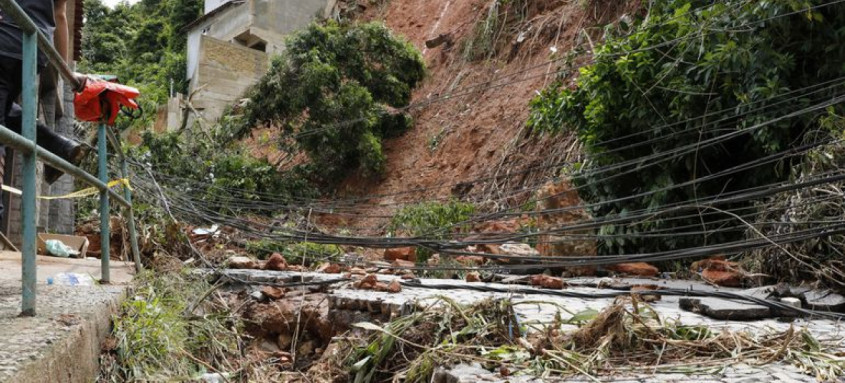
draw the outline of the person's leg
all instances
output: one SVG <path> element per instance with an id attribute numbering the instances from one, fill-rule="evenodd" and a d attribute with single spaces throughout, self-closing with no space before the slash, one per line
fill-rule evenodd
<path id="1" fill-rule="evenodd" d="M 37 121 L 36 126 L 37 130 L 36 139 L 38 145 L 55 154 L 65 159 L 69 159 L 73 150 L 79 145 L 74 141 L 66 138 L 56 133 L 51 129 L 39 121 Z M 6 126 L 17 133 L 21 135 L 22 119 L 22 111 L 19 105 L 13 103 L 6 116 Z"/>
<path id="2" fill-rule="evenodd" d="M 21 61 L 0 57 L 0 70 L 9 90 L 6 99 L 3 104 L 5 106 L 2 114 L 5 120 L 5 126 L 18 134 L 22 134 L 22 110 L 14 101 L 21 92 Z M 66 138 L 56 133 L 43 123 L 37 122 L 36 127 L 36 140 L 38 145 L 72 163 L 78 165 L 87 153 L 87 148 L 72 140 Z M 49 185 L 54 182 L 64 173 L 48 165 L 45 165 L 44 179 Z"/>
<path id="3" fill-rule="evenodd" d="M 6 126 L 6 115 L 11 109 L 14 99 L 17 98 L 20 92 L 20 86 L 21 66 L 20 61 L 3 57 L 0 57 L 0 125 Z M 5 210 L 2 199 L 0 197 L 0 219 L 1 221 Z M 0 155 L 5 156 L 5 146 L 0 143 Z M 2 183 L 2 178 L 0 178 L 0 186 Z"/>

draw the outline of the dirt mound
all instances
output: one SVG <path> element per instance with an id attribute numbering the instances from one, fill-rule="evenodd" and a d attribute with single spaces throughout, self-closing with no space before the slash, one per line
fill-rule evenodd
<path id="1" fill-rule="evenodd" d="M 586 48 L 592 42 L 601 38 L 601 28 L 584 28 L 616 21 L 626 11 L 638 8 L 635 3 L 605 5 L 598 1 L 588 3 L 555 0 L 510 2 L 435 0 L 391 0 L 374 5 L 346 4 L 347 11 L 357 6 L 357 19 L 363 21 L 382 20 L 396 33 L 404 36 L 423 53 L 429 72 L 428 78 L 413 94 L 411 113 L 415 120 L 414 128 L 402 136 L 383 143 L 388 165 L 385 175 L 378 182 L 351 175 L 342 185 L 340 198 L 372 196 L 344 209 L 342 214 L 321 215 L 320 223 L 331 226 L 352 226 L 376 234 L 387 217 L 403 204 L 427 200 L 443 200 L 452 197 L 486 202 L 491 207 L 514 206 L 523 202 L 560 169 L 562 163 L 577 159 L 578 151 L 573 139 L 562 136 L 539 138 L 531 137 L 525 127 L 529 101 L 545 86 L 561 77 L 560 67 L 566 59 L 564 53 L 579 47 Z M 472 61 L 467 58 L 467 45 L 477 41 L 478 24 L 488 22 L 491 6 L 499 6 L 501 26 L 490 45 L 493 53 L 486 59 Z M 583 62 L 587 57 L 583 55 L 573 60 Z"/>

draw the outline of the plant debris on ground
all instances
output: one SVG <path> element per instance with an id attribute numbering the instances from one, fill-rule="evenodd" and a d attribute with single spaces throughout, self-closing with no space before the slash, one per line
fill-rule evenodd
<path id="1" fill-rule="evenodd" d="M 460 305 L 446 298 L 440 298 L 430 306 L 381 326 L 362 322 L 358 327 L 372 332 L 365 344 L 355 348 L 346 361 L 355 382 L 389 381 L 394 376 L 403 376 L 406 382 L 429 382 L 436 367 L 461 363 L 477 363 L 502 375 L 558 376 L 585 375 L 595 378 L 645 367 L 654 372 L 714 373 L 729 365 L 742 362 L 753 366 L 779 362 L 795 365 L 801 370 L 822 380 L 835 379 L 845 374 L 845 357 L 834 345 L 815 338 L 806 330 L 792 327 L 785 331 L 759 335 L 724 328 L 719 330 L 703 326 L 687 326 L 674 319 L 660 317 L 649 305 L 633 297 L 619 299 L 611 306 L 600 312 L 588 311 L 571 314 L 567 319 L 559 316 L 555 322 L 541 331 L 529 331 L 528 324 L 520 323 L 512 309 L 513 303 L 507 300 L 490 300 L 467 306 Z M 574 324 L 580 326 L 575 331 L 565 331 L 562 327 Z"/>

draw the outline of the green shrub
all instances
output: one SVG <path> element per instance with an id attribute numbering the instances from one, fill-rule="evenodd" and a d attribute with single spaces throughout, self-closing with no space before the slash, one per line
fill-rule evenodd
<path id="1" fill-rule="evenodd" d="M 430 239 L 449 239 L 454 232 L 465 231 L 469 229 L 467 222 L 475 211 L 475 206 L 469 203 L 451 200 L 445 203 L 435 202 L 427 202 L 406 206 L 393 216 L 388 226 L 388 230 L 391 236 L 405 235 Z M 429 248 L 418 247 L 417 252 L 418 261 L 423 262 L 433 253 Z"/>
<path id="2" fill-rule="evenodd" d="M 139 120 L 117 119 L 117 126 L 121 128 L 132 127 L 144 130 L 156 120 L 156 106 L 166 103 L 171 90 L 186 94 L 189 80 L 186 76 L 186 38 L 180 29 L 202 15 L 203 4 L 202 0 L 144 0 L 132 4 L 122 3 L 110 8 L 100 0 L 84 0 L 84 22 L 81 45 L 81 58 L 79 70 L 86 73 L 110 74 L 117 75 L 121 82 L 137 87 L 141 92 L 140 102 L 145 112 Z"/>
<path id="3" fill-rule="evenodd" d="M 273 59 L 269 72 L 247 92 L 249 103 L 244 107 L 242 120 L 231 128 L 236 138 L 246 135 L 253 129 L 264 124 L 279 127 L 282 132 L 280 146 L 287 151 L 303 150 L 324 182 L 331 184 L 346 176 L 350 170 L 360 170 L 366 175 L 380 175 L 383 171 L 385 159 L 381 145 L 381 139 L 400 134 L 409 128 L 412 122 L 409 116 L 397 109 L 409 105 L 412 90 L 424 77 L 425 70 L 422 56 L 412 45 L 396 37 L 383 25 L 375 23 L 356 25 L 344 25 L 330 22 L 326 25 L 314 24 L 288 38 L 285 52 Z"/>
<path id="4" fill-rule="evenodd" d="M 293 243 L 281 241 L 265 240 L 249 241 L 246 248 L 248 252 L 255 255 L 261 259 L 267 259 L 274 253 L 278 253 L 282 255 L 289 264 L 300 264 L 304 262 L 307 266 L 324 262 L 338 262 L 345 252 L 340 246 L 331 244 L 321 244 L 310 242 L 299 242 Z"/>
<path id="5" fill-rule="evenodd" d="M 158 134 L 150 132 L 144 132 L 142 145 L 132 150 L 129 154 L 146 162 L 155 171 L 168 175 L 168 184 L 193 194 L 192 196 L 208 203 L 207 206 L 217 210 L 238 211 L 246 209 L 252 212 L 268 214 L 273 212 L 281 205 L 290 204 L 300 198 L 310 198 L 317 195 L 317 191 L 308 179 L 308 171 L 303 167 L 298 167 L 282 172 L 265 159 L 258 159 L 248 154 L 235 143 L 219 144 L 196 137 L 189 145 L 181 134 L 173 133 Z"/>
<path id="6" fill-rule="evenodd" d="M 225 367 L 217 364 L 238 356 L 238 337 L 235 328 L 240 324 L 235 324 L 227 313 L 219 313 L 204 307 L 202 317 L 189 312 L 197 302 L 211 287 L 204 279 L 183 274 L 154 275 L 150 273 L 136 277 L 137 287 L 133 298 L 122 303 L 120 315 L 114 319 L 113 335 L 117 341 L 115 366 L 108 372 L 113 376 L 101 376 L 101 381 L 166 381 L 195 379 L 207 370 L 205 365 L 200 365 L 185 355 L 189 355 L 216 365 L 220 370 Z"/>
<path id="7" fill-rule="evenodd" d="M 839 78 L 845 69 L 845 44 L 840 44 L 845 28 L 845 4 L 829 4 L 825 0 L 767 1 L 727 1 L 673 0 L 654 2 L 647 18 L 627 36 L 611 37 L 596 47 L 594 64 L 582 68 L 575 86 L 557 83 L 532 100 L 529 124 L 538 134 L 574 131 L 583 144 L 588 159 L 571 175 L 584 201 L 596 205 L 592 212 L 597 217 L 624 217 L 634 211 L 659 212 L 670 204 L 687 203 L 784 180 L 788 174 L 779 170 L 791 166 L 790 160 L 704 181 L 700 179 L 778 152 L 800 143 L 806 132 L 817 126 L 819 111 L 781 119 L 785 115 L 830 99 L 840 92 L 836 86 L 815 88 L 813 95 L 791 92 Z M 680 235 L 654 239 L 610 239 L 601 243 L 600 250 L 605 253 L 661 251 L 741 239 L 741 231 L 692 236 Z M 707 218 L 678 218 L 685 213 L 663 212 L 643 222 L 601 227 L 600 234 L 644 232 L 693 225 L 699 230 L 713 231 L 720 227 Z M 737 135 L 713 145 L 693 146 L 698 142 L 754 128 L 753 132 Z M 695 149 L 671 155 L 668 160 L 647 159 L 652 155 L 686 147 Z M 720 205 L 721 209 L 732 209 L 750 204 Z"/>

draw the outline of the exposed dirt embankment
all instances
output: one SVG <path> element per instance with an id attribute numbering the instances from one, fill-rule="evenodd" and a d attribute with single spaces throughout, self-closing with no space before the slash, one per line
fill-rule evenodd
<path id="1" fill-rule="evenodd" d="M 378 196 L 358 203 L 343 215 L 322 216 L 323 224 L 363 227 L 375 232 L 385 219 L 376 217 L 389 215 L 403 204 L 427 200 L 441 200 L 453 197 L 483 201 L 491 207 L 522 203 L 536 188 L 549 180 L 565 161 L 574 159 L 578 151 L 572 139 L 562 136 L 551 138 L 532 138 L 525 127 L 530 100 L 548 84 L 569 74 L 564 69 L 568 63 L 576 66 L 588 60 L 589 53 L 574 54 L 567 60 L 569 52 L 589 52 L 591 44 L 601 37 L 603 25 L 615 22 L 626 12 L 639 7 L 633 3 L 622 6 L 615 2 L 593 1 L 562 1 L 552 0 L 499 2 L 497 16 L 490 16 L 495 2 L 488 0 L 386 0 L 380 5 L 346 5 L 359 20 L 382 20 L 396 33 L 405 37 L 423 53 L 429 72 L 427 80 L 414 92 L 411 111 L 416 121 L 413 129 L 400 137 L 386 141 L 384 147 L 388 159 L 386 172 L 381 180 L 362 179 L 352 176 L 341 187 L 341 197 Z M 486 41 L 478 38 L 479 28 L 495 19 L 492 37 Z M 467 44 L 491 52 L 471 60 L 467 58 Z"/>

